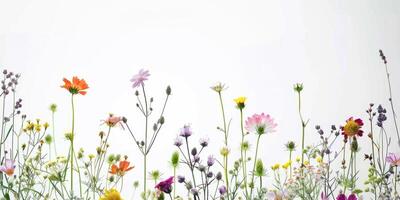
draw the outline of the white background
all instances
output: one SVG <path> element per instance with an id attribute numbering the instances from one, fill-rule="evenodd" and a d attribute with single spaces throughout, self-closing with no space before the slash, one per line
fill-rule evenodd
<path id="1" fill-rule="evenodd" d="M 50 120 L 49 104 L 57 103 L 56 124 L 58 148 L 67 150 L 68 144 L 63 138 L 64 133 L 69 131 L 71 114 L 68 93 L 60 87 L 63 77 L 71 78 L 73 74 L 86 79 L 90 88 L 87 95 L 76 97 L 77 120 L 76 124 L 77 146 L 84 147 L 87 153 L 95 151 L 98 131 L 107 129 L 100 122 L 110 113 L 126 116 L 136 131 L 141 131 L 143 122 L 135 107 L 135 96 L 129 79 L 142 68 L 150 69 L 151 78 L 146 84 L 150 94 L 155 97 L 155 109 L 159 110 L 166 85 L 171 85 L 173 93 L 166 111 L 166 124 L 151 153 L 150 169 L 160 169 L 166 178 L 173 172 L 167 164 L 174 147 L 172 143 L 182 124 L 192 123 L 196 139 L 207 134 L 211 139 L 212 150 L 217 157 L 223 136 L 215 129 L 221 122 L 217 94 L 208 88 L 219 80 L 230 87 L 224 94 L 228 117 L 233 119 L 230 140 L 232 151 L 237 151 L 240 138 L 238 117 L 239 113 L 234 107 L 233 98 L 243 95 L 249 97 L 244 115 L 263 112 L 271 114 L 278 124 L 277 132 L 263 137 L 261 155 L 267 166 L 286 161 L 287 155 L 283 145 L 290 139 L 300 144 L 300 126 L 296 108 L 296 96 L 292 88 L 295 82 L 304 82 L 304 117 L 310 119 L 306 140 L 310 145 L 319 139 L 313 128 L 317 123 L 327 130 L 333 124 L 343 124 L 348 117 L 355 116 L 368 120 L 365 110 L 370 102 L 387 104 L 388 93 L 383 65 L 378 54 L 378 49 L 383 49 L 388 59 L 392 80 L 395 104 L 400 108 L 400 59 L 400 1 L 394 1 L 266 1 L 81 1 L 10 1 L 0 0 L 0 66 L 22 74 L 18 95 L 23 98 L 23 109 L 30 119 Z M 127 132 L 119 129 L 114 129 L 110 141 L 112 152 L 126 154 L 136 167 L 128 176 L 123 195 L 129 198 L 132 180 L 142 179 L 141 156 Z M 367 136 L 361 142 L 362 153 L 368 152 Z M 366 161 L 361 167 L 364 174 L 367 165 Z M 391 126 L 390 135 L 395 136 Z"/>

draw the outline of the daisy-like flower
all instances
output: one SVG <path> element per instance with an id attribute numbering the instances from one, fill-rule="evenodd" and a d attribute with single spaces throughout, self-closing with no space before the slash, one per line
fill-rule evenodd
<path id="1" fill-rule="evenodd" d="M 245 127 L 247 131 L 261 135 L 262 134 L 275 132 L 275 128 L 277 125 L 278 124 L 274 123 L 274 119 L 269 116 L 271 115 L 266 115 L 263 113 L 259 114 L 254 114 L 252 117 L 248 117 L 248 118 L 245 123 L 246 125 Z"/>
<path id="2" fill-rule="evenodd" d="M 220 93 L 228 88 L 224 85 L 226 84 L 223 84 L 220 82 L 215 85 L 211 87 L 210 88 L 215 91 L 215 92 Z"/>
<path id="3" fill-rule="evenodd" d="M 171 193 L 172 189 L 172 185 L 174 181 L 174 177 L 172 176 L 167 179 L 158 183 L 158 184 L 154 187 L 160 191 L 168 194 Z"/>
<path id="4" fill-rule="evenodd" d="M 122 118 L 123 117 L 115 116 L 112 114 L 110 114 L 108 118 L 104 120 L 103 119 L 103 123 L 110 127 L 115 127 L 117 125 L 121 126 L 123 129 Z"/>
<path id="5" fill-rule="evenodd" d="M 391 153 L 390 152 L 386 158 L 386 162 L 390 163 L 393 166 L 400 166 L 400 154 Z"/>
<path id="6" fill-rule="evenodd" d="M 67 90 L 72 94 L 74 95 L 77 94 L 85 95 L 88 92 L 84 91 L 89 88 L 88 85 L 84 79 L 80 79 L 76 76 L 75 75 L 72 79 L 72 82 L 69 80 L 65 78 L 63 78 L 64 83 L 61 87 L 66 89 Z"/>
<path id="7" fill-rule="evenodd" d="M 235 104 L 236 103 L 237 108 L 241 110 L 245 107 L 245 103 L 247 99 L 246 97 L 242 96 L 240 97 L 239 97 L 235 99 L 234 100 Z"/>
<path id="8" fill-rule="evenodd" d="M 12 176 L 14 173 L 14 171 L 16 167 L 13 160 L 9 159 L 5 159 L 4 165 L 2 166 L 0 166 L 0 171 L 8 175 L 8 176 Z"/>
<path id="9" fill-rule="evenodd" d="M 339 194 L 336 198 L 336 200 L 357 200 L 357 198 L 355 194 L 350 194 L 348 197 L 344 194 L 343 193 Z"/>
<path id="10" fill-rule="evenodd" d="M 115 164 L 114 163 L 111 167 L 111 171 L 110 169 L 109 173 L 116 175 L 115 174 L 119 176 L 123 176 L 126 172 L 134 168 L 134 166 L 129 166 L 130 164 L 130 162 L 125 160 L 119 162 L 119 166 L 118 166 Z"/>
<path id="11" fill-rule="evenodd" d="M 363 134 L 363 130 L 361 130 L 362 126 L 363 126 L 363 122 L 362 120 L 358 118 L 359 119 L 353 119 L 353 117 L 351 117 L 347 120 L 345 125 L 341 127 L 342 133 L 347 140 L 348 137 L 359 136 L 361 137 Z"/>
<path id="12" fill-rule="evenodd" d="M 138 74 L 134 75 L 131 79 L 130 81 L 133 83 L 132 87 L 135 88 L 144 84 L 144 81 L 148 80 L 148 78 L 150 75 L 148 70 L 141 69 Z"/>
<path id="13" fill-rule="evenodd" d="M 120 194 L 116 189 L 113 188 L 108 190 L 106 189 L 104 193 L 100 198 L 99 200 L 122 200 L 122 198 Z"/>

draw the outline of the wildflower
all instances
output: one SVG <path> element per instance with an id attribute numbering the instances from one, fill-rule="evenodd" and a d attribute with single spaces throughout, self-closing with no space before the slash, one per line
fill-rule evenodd
<path id="1" fill-rule="evenodd" d="M 209 154 L 207 161 L 207 165 L 210 167 L 214 165 L 215 161 L 215 160 L 214 156 L 210 155 Z"/>
<path id="2" fill-rule="evenodd" d="M 79 79 L 79 78 L 75 76 L 72 78 L 72 82 L 65 78 L 63 78 L 64 83 L 65 84 L 60 87 L 67 89 L 72 95 L 79 94 L 84 95 L 88 92 L 84 91 L 89 88 L 87 84 L 84 79 Z"/>
<path id="3" fill-rule="evenodd" d="M 224 186 L 219 187 L 218 190 L 221 196 L 224 196 L 222 195 L 226 194 L 227 190 L 226 186 L 222 185 Z"/>
<path id="4" fill-rule="evenodd" d="M 341 127 L 342 133 L 346 139 L 349 137 L 358 136 L 362 136 L 363 134 L 363 130 L 362 132 L 361 128 L 363 125 L 363 121 L 360 119 L 359 118 L 354 120 L 353 117 L 350 117 L 346 122 L 345 126 L 343 126 Z"/>
<path id="5" fill-rule="evenodd" d="M 113 188 L 108 190 L 106 189 L 104 193 L 100 198 L 99 200 L 122 200 L 122 197 L 121 197 L 119 192 L 115 189 Z"/>
<path id="6" fill-rule="evenodd" d="M 243 96 L 242 96 L 240 97 L 239 97 L 235 99 L 234 100 L 236 104 L 238 109 L 242 110 L 245 106 L 245 102 L 247 98 Z"/>
<path id="7" fill-rule="evenodd" d="M 115 174 L 116 174 L 120 176 L 123 176 L 125 173 L 126 172 L 134 168 L 134 166 L 129 167 L 130 164 L 131 163 L 125 160 L 119 162 L 119 166 L 118 166 L 114 164 L 111 167 L 111 171 L 108 173 Z"/>
<path id="8" fill-rule="evenodd" d="M 53 113 L 57 111 L 57 105 L 53 103 L 54 104 L 51 104 L 49 108 L 52 113 L 53 111 Z"/>
<path id="9" fill-rule="evenodd" d="M 258 159 L 256 163 L 255 172 L 254 171 L 255 176 L 260 177 L 265 176 L 266 174 L 266 168 L 265 170 L 264 165 L 261 159 Z"/>
<path id="10" fill-rule="evenodd" d="M 294 151 L 296 149 L 296 145 L 294 141 L 288 141 L 285 145 L 286 149 L 289 151 Z"/>
<path id="11" fill-rule="evenodd" d="M 340 194 L 336 197 L 336 200 L 357 200 L 357 198 L 355 194 L 352 194 L 347 197 L 345 194 L 342 193 Z"/>
<path id="12" fill-rule="evenodd" d="M 133 83 L 132 87 L 135 88 L 139 86 L 143 85 L 145 80 L 148 80 L 148 78 L 150 75 L 148 70 L 141 69 L 138 74 L 134 75 L 130 81 Z"/>
<path id="13" fill-rule="evenodd" d="M 225 157 L 229 154 L 230 150 L 227 146 L 225 146 L 221 148 L 220 153 L 221 155 Z"/>
<path id="14" fill-rule="evenodd" d="M 280 164 L 278 163 L 274 164 L 276 165 L 271 166 L 271 169 L 274 170 L 274 171 L 279 169 L 280 168 Z"/>
<path id="15" fill-rule="evenodd" d="M 179 183 L 181 183 L 185 182 L 185 177 L 181 175 L 178 175 L 177 178 Z"/>
<path id="16" fill-rule="evenodd" d="M 107 119 L 103 120 L 103 123 L 110 127 L 115 127 L 116 125 L 120 125 L 123 129 L 122 121 L 122 117 L 116 116 L 112 115 L 114 114 L 109 114 L 109 117 Z"/>
<path id="17" fill-rule="evenodd" d="M 283 167 L 281 168 L 286 169 L 291 166 L 291 161 L 288 161 L 281 166 Z"/>
<path id="18" fill-rule="evenodd" d="M 173 179 L 174 177 L 172 176 L 167 179 L 158 183 L 155 187 L 157 189 L 160 191 L 161 191 L 168 194 L 171 193 L 172 189 Z"/>
<path id="19" fill-rule="evenodd" d="M 319 156 L 319 157 L 316 158 L 316 160 L 318 163 L 322 163 L 323 162 L 323 158 Z"/>
<path id="20" fill-rule="evenodd" d="M 228 88 L 224 85 L 226 84 L 223 84 L 219 82 L 220 83 L 218 83 L 215 85 L 211 87 L 211 89 L 218 93 L 220 93 Z"/>
<path id="21" fill-rule="evenodd" d="M 187 138 L 188 137 L 192 135 L 192 133 L 191 126 L 189 125 L 184 125 L 183 129 L 182 127 L 180 131 L 180 136 Z"/>
<path id="22" fill-rule="evenodd" d="M 16 167 L 13 160 L 9 159 L 5 159 L 4 165 L 2 166 L 0 166 L 0 172 L 2 172 L 8 175 L 8 176 L 12 176 L 14 173 L 14 171 Z"/>
<path id="23" fill-rule="evenodd" d="M 390 163 L 393 166 L 400 166 L 400 155 L 398 154 L 393 153 L 389 153 L 387 157 L 386 158 L 386 162 Z"/>
<path id="24" fill-rule="evenodd" d="M 205 147 L 207 147 L 209 143 L 209 138 L 205 137 L 203 138 L 202 138 L 199 140 L 200 146 Z"/>
<path id="25" fill-rule="evenodd" d="M 182 139 L 179 137 L 177 137 L 174 141 L 174 145 L 178 147 L 180 147 L 183 143 Z"/>
<path id="26" fill-rule="evenodd" d="M 287 191 L 283 190 L 284 191 L 272 191 L 267 193 L 267 199 L 270 200 L 281 200 L 286 199 L 288 198 L 288 194 Z"/>
<path id="27" fill-rule="evenodd" d="M 171 159 L 171 164 L 175 169 L 179 164 L 179 153 L 180 152 L 176 151 L 172 154 Z"/>
<path id="28" fill-rule="evenodd" d="M 274 123 L 274 119 L 269 116 L 271 115 L 266 115 L 263 113 L 259 114 L 254 114 L 252 117 L 248 117 L 248 118 L 245 123 L 246 124 L 245 128 L 250 132 L 256 133 L 260 135 L 262 134 L 275 132 L 275 129 L 274 129 L 277 125 L 278 124 Z"/>
<path id="29" fill-rule="evenodd" d="M 301 158 L 300 157 L 296 157 L 296 162 L 300 162 L 301 160 Z"/>
<path id="30" fill-rule="evenodd" d="M 159 170 L 154 170 L 150 172 L 149 173 L 149 177 L 150 175 L 151 179 L 155 181 L 155 182 L 160 179 L 161 175 L 162 175 Z"/>

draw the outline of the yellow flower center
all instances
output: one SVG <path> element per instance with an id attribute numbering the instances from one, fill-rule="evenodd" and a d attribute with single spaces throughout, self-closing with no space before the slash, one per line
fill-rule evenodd
<path id="1" fill-rule="evenodd" d="M 359 130 L 360 126 L 353 120 L 349 120 L 346 125 L 345 125 L 343 129 L 344 129 L 345 134 L 349 136 L 352 136 L 356 135 Z"/>

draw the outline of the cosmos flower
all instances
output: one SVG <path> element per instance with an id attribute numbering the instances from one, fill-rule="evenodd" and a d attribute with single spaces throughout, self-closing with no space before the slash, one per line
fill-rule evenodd
<path id="1" fill-rule="evenodd" d="M 70 92 L 70 93 L 74 95 L 77 94 L 85 95 L 88 92 L 84 91 L 89 88 L 85 80 L 84 79 L 80 79 L 76 76 L 75 75 L 72 79 L 72 82 L 65 78 L 63 78 L 64 83 L 65 84 L 60 87 L 64 88 Z"/>
<path id="2" fill-rule="evenodd" d="M 122 117 L 116 116 L 115 116 L 112 114 L 110 114 L 108 118 L 104 120 L 103 119 L 103 123 L 110 127 L 115 127 L 116 125 L 120 125 L 123 129 L 122 121 Z"/>
<path id="3" fill-rule="evenodd" d="M 122 200 L 122 197 L 121 197 L 119 192 L 115 189 L 113 188 L 108 190 L 106 189 L 104 193 L 100 198 L 99 200 Z"/>
<path id="4" fill-rule="evenodd" d="M 358 118 L 359 119 L 353 119 L 353 117 L 351 117 L 347 120 L 345 125 L 341 127 L 342 133 L 347 140 L 348 137 L 359 136 L 361 137 L 363 134 L 363 130 L 361 130 L 362 126 L 363 126 L 363 122 L 362 120 Z"/>
<path id="5" fill-rule="evenodd" d="M 263 113 L 259 114 L 254 114 L 252 117 L 248 117 L 248 118 L 245 123 L 246 125 L 245 127 L 247 131 L 259 134 L 260 135 L 262 134 L 275 132 L 275 128 L 277 125 L 278 124 L 274 123 L 274 119 L 269 116 L 271 115 L 266 115 Z"/>
<path id="6" fill-rule="evenodd" d="M 157 189 L 160 191 L 161 191 L 168 194 L 171 193 L 172 189 L 172 186 L 174 177 L 172 176 L 167 179 L 158 183 L 155 187 Z"/>
<path id="7" fill-rule="evenodd" d="M 132 77 L 130 81 L 133 83 L 132 87 L 135 88 L 139 86 L 143 85 L 145 80 L 148 80 L 148 78 L 150 75 L 148 70 L 141 69 L 138 74 L 137 74 Z"/>
<path id="8" fill-rule="evenodd" d="M 16 167 L 13 160 L 9 159 L 5 159 L 4 165 L 2 166 L 0 166 L 0 171 L 8 175 L 8 176 L 12 176 L 14 173 L 14 171 Z"/>
<path id="9" fill-rule="evenodd" d="M 111 171 L 108 172 L 115 175 L 116 174 L 120 176 L 122 176 L 128 171 L 134 168 L 134 166 L 129 167 L 130 163 L 131 162 L 124 160 L 119 162 L 119 166 L 118 166 L 114 164 L 111 167 Z"/>
<path id="10" fill-rule="evenodd" d="M 400 155 L 398 154 L 393 153 L 389 153 L 387 157 L 386 158 L 386 162 L 390 163 L 393 166 L 400 166 Z"/>

